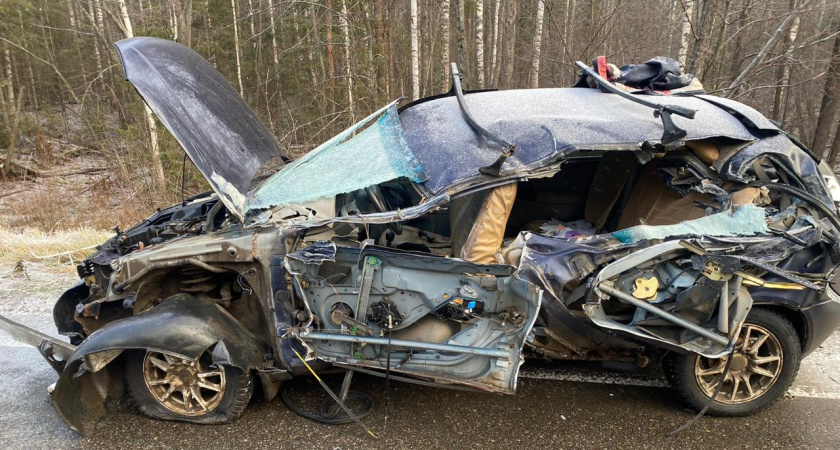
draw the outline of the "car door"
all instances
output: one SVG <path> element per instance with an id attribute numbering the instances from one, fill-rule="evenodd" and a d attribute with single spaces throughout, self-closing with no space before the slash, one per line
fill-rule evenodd
<path id="1" fill-rule="evenodd" d="M 524 343 L 535 321 L 543 292 L 532 284 L 515 277 L 512 267 L 504 265 L 481 265 L 462 260 L 372 246 L 361 248 L 340 247 L 330 242 L 321 242 L 287 256 L 286 265 L 293 277 L 296 290 L 314 319 L 297 334 L 311 356 L 339 365 L 349 365 L 412 375 L 443 384 L 461 384 L 489 391 L 511 393 L 515 391 Z"/>

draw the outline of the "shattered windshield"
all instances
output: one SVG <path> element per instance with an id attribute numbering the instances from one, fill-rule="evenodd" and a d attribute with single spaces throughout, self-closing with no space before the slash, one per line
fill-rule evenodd
<path id="1" fill-rule="evenodd" d="M 395 101 L 377 111 L 344 131 L 268 178 L 261 186 L 249 193 L 246 205 L 248 210 L 258 210 L 298 204 L 353 191 L 403 177 L 417 183 L 425 182 L 428 177 L 408 146 L 399 118 Z"/>

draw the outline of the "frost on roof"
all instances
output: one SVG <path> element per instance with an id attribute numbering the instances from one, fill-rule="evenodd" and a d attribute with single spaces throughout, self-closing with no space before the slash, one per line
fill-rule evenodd
<path id="1" fill-rule="evenodd" d="M 419 183 L 428 180 L 424 170 L 409 149 L 399 118 L 395 101 L 362 120 L 271 176 L 255 190 L 249 193 L 246 204 L 247 210 L 256 210 L 302 203 L 325 197 L 330 197 L 403 177 Z"/>

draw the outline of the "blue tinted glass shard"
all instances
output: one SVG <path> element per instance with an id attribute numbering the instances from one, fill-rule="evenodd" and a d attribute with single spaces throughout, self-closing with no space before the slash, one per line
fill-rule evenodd
<path id="1" fill-rule="evenodd" d="M 748 236 L 767 233 L 768 229 L 765 219 L 764 209 L 752 204 L 745 204 L 732 214 L 726 211 L 697 219 L 685 221 L 674 225 L 651 226 L 641 225 L 614 232 L 611 234 L 622 243 L 628 244 L 650 239 L 663 239 L 676 236 Z"/>
<path id="2" fill-rule="evenodd" d="M 403 177 L 420 184 L 428 179 L 422 167 L 409 149 L 396 108 L 396 102 L 392 102 L 269 177 L 260 187 L 249 193 L 246 205 L 250 211 L 297 204 L 356 190 Z"/>

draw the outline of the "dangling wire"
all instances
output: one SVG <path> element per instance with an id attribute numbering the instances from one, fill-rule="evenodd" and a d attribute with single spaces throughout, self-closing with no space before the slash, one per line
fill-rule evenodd
<path id="1" fill-rule="evenodd" d="M 297 350 L 293 349 L 294 352 L 299 359 L 316 379 L 319 383 L 339 406 L 365 431 L 372 437 L 378 438 L 339 398 L 314 371 L 311 367 L 304 359 Z"/>
<path id="2" fill-rule="evenodd" d="M 387 432 L 388 423 L 389 411 L 389 386 L 390 382 L 391 362 L 391 317 L 389 314 L 388 344 L 386 351 L 386 361 L 385 384 L 385 409 L 384 428 Z"/>
<path id="3" fill-rule="evenodd" d="M 726 378 L 729 374 L 730 366 L 732 360 L 735 352 L 735 341 L 736 337 L 733 337 L 731 342 L 734 346 L 730 352 L 720 377 L 720 381 L 711 398 L 711 401 L 704 406 L 695 416 L 683 425 L 665 435 L 669 437 L 673 436 L 691 427 L 702 417 L 703 417 L 708 410 L 711 404 L 715 401 L 721 390 Z"/>

